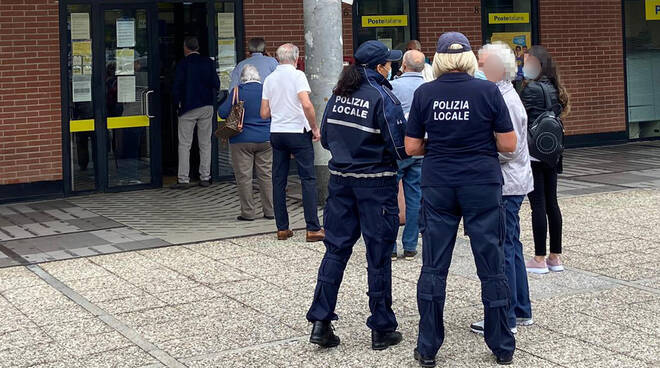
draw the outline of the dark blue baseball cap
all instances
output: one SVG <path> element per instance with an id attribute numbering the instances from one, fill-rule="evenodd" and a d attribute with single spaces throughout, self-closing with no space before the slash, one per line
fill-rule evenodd
<path id="1" fill-rule="evenodd" d="M 402 51 L 398 50 L 390 50 L 381 41 L 371 40 L 363 43 L 359 46 L 354 55 L 357 64 L 366 66 L 372 68 L 389 61 L 396 61 L 401 59 L 403 55 Z"/>
<path id="2" fill-rule="evenodd" d="M 443 54 L 450 54 L 467 52 L 472 50 L 469 41 L 466 36 L 461 33 L 457 32 L 446 32 L 439 37 L 437 44 L 437 48 L 436 52 Z M 450 46 L 454 44 L 458 44 L 462 46 L 462 48 L 450 49 Z"/>

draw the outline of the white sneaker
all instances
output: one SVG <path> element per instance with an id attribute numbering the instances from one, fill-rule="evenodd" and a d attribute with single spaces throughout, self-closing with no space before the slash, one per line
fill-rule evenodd
<path id="1" fill-rule="evenodd" d="M 541 262 L 536 262 L 533 257 L 526 262 L 526 271 L 531 273 L 540 274 L 546 274 L 550 272 L 550 271 L 547 266 L 545 259 Z"/>
<path id="2" fill-rule="evenodd" d="M 518 326 L 529 326 L 534 324 L 534 320 L 531 318 L 518 318 L 517 317 L 516 322 Z"/>
<path id="3" fill-rule="evenodd" d="M 554 260 L 553 260 L 549 258 L 547 260 L 547 264 L 550 271 L 555 272 L 560 272 L 564 271 L 564 267 L 560 259 L 558 257 Z"/>
<path id="4" fill-rule="evenodd" d="M 471 331 L 480 335 L 484 335 L 484 320 L 481 320 L 470 325 L 470 327 Z M 511 329 L 511 333 L 516 334 L 517 332 L 517 327 L 515 327 Z"/>

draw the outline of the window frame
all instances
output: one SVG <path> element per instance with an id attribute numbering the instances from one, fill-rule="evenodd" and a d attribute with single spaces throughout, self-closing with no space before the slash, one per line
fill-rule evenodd
<path id="1" fill-rule="evenodd" d="M 408 1 L 410 14 L 408 14 L 408 26 L 410 29 L 410 33 L 411 39 L 419 39 L 418 18 L 417 20 L 418 10 L 418 0 L 402 0 L 404 1 Z M 359 16 L 359 1 L 356 0 L 351 7 L 352 21 L 352 29 L 353 51 L 357 50 L 360 44 L 359 43 L 358 34 L 360 33 L 357 31 L 361 26 L 361 20 Z"/>
<path id="2" fill-rule="evenodd" d="M 539 21 L 539 0 L 528 0 L 531 2 L 530 21 L 531 25 L 532 45 L 536 45 L 540 44 Z M 481 0 L 481 10 L 480 8 L 481 17 L 482 43 L 485 44 L 488 37 L 488 13 L 486 12 L 486 8 L 487 0 Z"/>

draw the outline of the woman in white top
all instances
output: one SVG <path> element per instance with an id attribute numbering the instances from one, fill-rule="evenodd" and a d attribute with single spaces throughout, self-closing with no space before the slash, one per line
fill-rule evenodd
<path id="1" fill-rule="evenodd" d="M 515 56 L 509 45 L 499 42 L 491 44 L 485 45 L 479 52 L 479 71 L 475 73 L 475 77 L 488 80 L 495 83 L 504 97 L 517 138 L 516 150 L 511 153 L 499 153 L 499 159 L 504 179 L 504 184 L 502 190 L 503 208 L 505 212 L 506 222 L 505 240 L 503 244 L 505 257 L 505 273 L 507 277 L 510 291 L 510 307 L 508 317 L 508 324 L 514 333 L 518 331 L 516 325 L 529 325 L 533 324 L 525 264 L 520 239 L 520 226 L 519 211 L 525 196 L 533 190 L 533 180 L 527 138 L 527 113 L 520 99 L 511 82 L 515 79 L 517 70 Z M 483 334 L 483 320 L 470 325 L 473 332 Z"/>

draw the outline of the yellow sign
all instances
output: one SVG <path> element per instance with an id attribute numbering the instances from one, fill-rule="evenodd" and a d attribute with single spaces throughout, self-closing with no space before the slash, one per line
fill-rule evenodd
<path id="1" fill-rule="evenodd" d="M 517 46 L 519 46 L 522 52 L 522 47 L 531 47 L 531 32 L 497 32 L 492 34 L 491 38 L 491 42 L 498 41 L 504 42 L 510 46 L 515 53 L 515 51 Z"/>
<path id="2" fill-rule="evenodd" d="M 646 0 L 646 20 L 660 20 L 660 0 Z"/>
<path id="3" fill-rule="evenodd" d="M 110 129 L 132 128 L 139 127 L 145 127 L 150 125 L 150 120 L 148 116 L 144 115 L 137 115 L 133 116 L 111 117 L 107 117 L 107 128 Z"/>
<path id="4" fill-rule="evenodd" d="M 79 132 L 94 131 L 94 119 L 86 119 L 82 120 L 71 120 L 70 123 L 70 132 L 72 133 Z"/>
<path id="5" fill-rule="evenodd" d="M 498 24 L 529 23 L 529 13 L 489 13 L 489 24 Z"/>
<path id="6" fill-rule="evenodd" d="M 150 120 L 148 116 L 142 115 L 138 115 L 134 116 L 110 117 L 107 118 L 107 129 L 113 129 L 132 128 L 139 127 L 146 127 L 150 126 Z M 94 131 L 94 119 L 85 119 L 81 120 L 70 120 L 70 132 L 72 133 L 79 132 Z"/>
<path id="7" fill-rule="evenodd" d="M 86 56 L 91 57 L 92 53 L 91 52 L 91 41 L 73 41 L 72 44 L 72 55 Z"/>
<path id="8" fill-rule="evenodd" d="M 375 15 L 373 16 L 362 16 L 362 27 L 404 27 L 408 25 L 408 15 L 385 15 L 379 16 Z"/>

